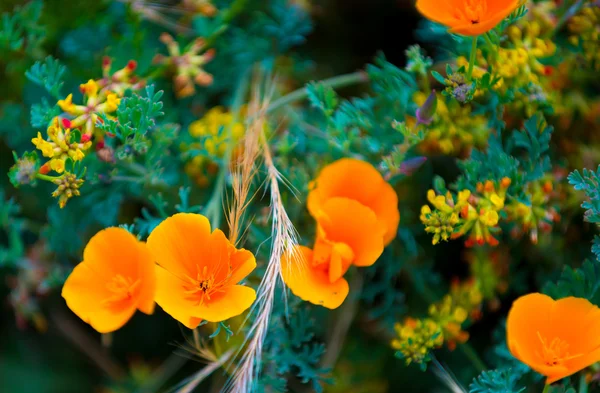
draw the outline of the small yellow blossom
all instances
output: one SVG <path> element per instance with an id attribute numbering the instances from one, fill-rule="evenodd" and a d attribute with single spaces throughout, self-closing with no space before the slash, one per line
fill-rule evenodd
<path id="1" fill-rule="evenodd" d="M 40 152 L 41 150 L 44 157 L 50 158 L 50 168 L 58 173 L 62 173 L 65 169 L 65 162 L 69 157 L 74 161 L 81 161 L 85 156 L 84 151 L 88 149 L 91 145 L 91 141 L 81 142 L 76 142 L 71 140 L 72 135 L 71 130 L 71 122 L 65 119 L 59 120 L 59 118 L 55 118 L 47 130 L 48 140 L 43 139 L 39 131 L 37 137 L 32 139 L 32 142 Z"/>

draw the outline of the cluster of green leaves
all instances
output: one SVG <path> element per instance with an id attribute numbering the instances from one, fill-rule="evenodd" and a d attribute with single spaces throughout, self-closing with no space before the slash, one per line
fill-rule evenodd
<path id="1" fill-rule="evenodd" d="M 146 98 L 135 93 L 122 99 L 118 107 L 115 121 L 104 114 L 100 115 L 103 121 L 98 127 L 104 131 L 115 137 L 122 143 L 126 145 L 132 145 L 136 151 L 146 150 L 145 137 L 148 131 L 152 128 L 156 126 L 156 118 L 163 116 L 163 104 L 160 100 L 163 95 L 163 91 L 154 92 L 154 85 L 150 85 L 145 88 Z"/>
<path id="2" fill-rule="evenodd" d="M 593 240 L 592 251 L 596 257 L 594 261 L 587 260 L 578 268 L 574 268 L 566 266 L 562 272 L 556 283 L 548 282 L 544 289 L 545 293 L 555 298 L 561 298 L 571 296 L 585 298 L 600 306 L 600 236 L 596 235 Z M 585 220 L 600 226 L 600 166 L 596 171 L 585 169 L 580 173 L 577 169 L 569 175 L 568 179 L 570 184 L 578 191 L 583 191 L 587 199 L 581 204 L 582 208 L 586 209 L 584 215 Z"/>
<path id="3" fill-rule="evenodd" d="M 5 55 L 9 53 L 23 51 L 31 57 L 39 56 L 45 35 L 45 30 L 39 23 L 42 12 L 43 3 L 39 0 L 35 0 L 27 3 L 23 6 L 15 8 L 12 13 L 6 13 L 2 14 L 0 26 L 0 53 Z"/>
<path id="4" fill-rule="evenodd" d="M 516 386 L 520 375 L 513 373 L 511 369 L 502 369 L 500 370 L 491 370 L 482 372 L 472 383 L 469 388 L 469 393 L 519 393 L 526 389 L 524 388 L 520 388 Z"/>
<path id="5" fill-rule="evenodd" d="M 0 267 L 11 266 L 15 265 L 25 252 L 25 246 L 21 234 L 24 224 L 24 220 L 17 215 L 20 213 L 20 208 L 13 199 L 7 199 L 2 189 L 0 189 L 0 232 L 7 241 L 0 243 Z"/>
<path id="6" fill-rule="evenodd" d="M 538 114 L 525 121 L 523 131 L 514 130 L 503 141 L 502 130 L 497 130 L 496 134 L 490 137 L 486 151 L 473 150 L 469 158 L 458 163 L 462 173 L 453 186 L 457 189 L 468 189 L 475 192 L 477 184 L 488 180 L 499 181 L 506 176 L 512 180 L 509 190 L 509 194 L 520 199 L 524 202 L 528 201 L 524 191 L 528 183 L 541 179 L 551 168 L 549 153 L 549 144 L 553 128 L 548 126 L 542 115 Z"/>
<path id="7" fill-rule="evenodd" d="M 334 156 L 362 156 L 367 158 L 389 156 L 388 169 L 397 169 L 409 154 L 409 150 L 422 140 L 423 132 L 416 129 L 408 129 L 403 122 L 406 115 L 413 115 L 417 109 L 411 98 L 418 89 L 415 73 L 419 71 L 418 67 L 412 72 L 405 71 L 387 61 L 382 54 L 366 67 L 366 75 L 355 74 L 339 77 L 333 84 L 344 84 L 344 78 L 369 81 L 370 94 L 359 98 L 343 99 L 328 85 L 313 83 L 307 86 L 308 97 L 311 104 L 323 117 L 322 124 L 315 126 L 315 119 L 309 127 L 314 129 L 313 133 L 317 134 L 317 130 L 324 130 L 323 135 L 327 136 L 324 144 L 322 138 L 317 138 L 313 144 L 309 140 L 311 151 L 321 151 L 325 147 L 332 152 Z"/>
<path id="8" fill-rule="evenodd" d="M 285 377 L 290 373 L 296 375 L 301 383 L 307 384 L 317 393 L 323 393 L 323 384 L 331 382 L 327 376 L 329 370 L 320 367 L 321 358 L 325 351 L 325 346 L 317 340 L 315 336 L 316 326 L 315 321 L 309 310 L 296 299 L 289 299 L 288 304 L 281 300 L 275 302 L 275 306 L 269 328 L 269 333 L 264 343 L 266 360 L 259 385 L 266 391 L 287 392 Z M 274 381 L 279 381 L 272 385 L 266 385 Z"/>

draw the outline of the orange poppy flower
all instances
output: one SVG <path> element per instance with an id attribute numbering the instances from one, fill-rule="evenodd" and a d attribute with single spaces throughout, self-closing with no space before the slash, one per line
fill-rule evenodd
<path id="1" fill-rule="evenodd" d="M 283 279 L 295 295 L 306 301 L 329 308 L 337 308 L 344 300 L 348 293 L 348 283 L 343 277 L 350 265 L 365 266 L 372 265 L 382 253 L 384 248 L 383 239 L 384 228 L 382 228 L 373 211 L 354 200 L 346 198 L 330 198 L 323 205 L 317 216 L 318 230 L 317 238 L 313 251 L 305 247 L 300 247 L 298 260 L 294 261 L 290 255 L 282 257 L 282 271 Z"/>
<path id="2" fill-rule="evenodd" d="M 210 223 L 206 217 L 198 214 L 179 213 L 161 222 L 150 234 L 147 243 L 157 262 L 156 272 L 157 280 L 156 301 L 167 313 L 190 329 L 196 328 L 203 319 L 212 322 L 219 322 L 238 315 L 250 307 L 256 297 L 254 289 L 237 284 L 256 268 L 255 258 L 252 253 L 244 249 L 238 249 L 230 243 L 221 230 L 217 229 L 211 233 Z"/>
<path id="3" fill-rule="evenodd" d="M 572 297 L 556 300 L 540 293 L 533 293 L 517 299 L 513 304 L 507 318 L 507 344 L 512 354 L 518 359 L 536 371 L 546 376 L 549 384 L 575 373 L 599 361 L 600 357 L 600 309 L 585 299 Z"/>
<path id="4" fill-rule="evenodd" d="M 147 314 L 153 314 L 156 282 L 153 258 L 146 246 L 125 229 L 113 227 L 101 231 L 91 238 L 84 251 L 83 261 L 75 267 L 63 286 L 62 295 L 68 306 L 74 313 L 100 333 L 112 332 L 122 327 L 133 315 L 137 309 Z"/>
<path id="5" fill-rule="evenodd" d="M 417 0 L 416 6 L 419 12 L 427 18 L 450 28 L 450 32 L 467 36 L 476 36 L 487 32 L 492 29 L 515 10 L 521 4 L 521 0 Z"/>
<path id="6" fill-rule="evenodd" d="M 323 168 L 319 175 L 313 184 L 307 200 L 308 209 L 313 217 L 317 217 L 319 211 L 327 200 L 334 197 L 342 197 L 356 200 L 373 211 L 377 217 L 379 224 L 384 230 L 384 245 L 389 244 L 396 236 L 400 218 L 397 194 L 390 184 L 386 182 L 378 171 L 368 162 L 350 158 L 343 158 Z"/>

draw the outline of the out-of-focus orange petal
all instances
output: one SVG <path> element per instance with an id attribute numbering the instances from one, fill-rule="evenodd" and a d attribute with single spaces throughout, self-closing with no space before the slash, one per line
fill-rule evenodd
<path id="1" fill-rule="evenodd" d="M 118 227 L 111 227 L 100 231 L 91 238 L 84 250 L 83 260 L 103 279 L 108 279 L 113 277 L 117 273 L 132 277 L 137 276 L 138 270 L 138 266 L 136 262 L 140 256 L 140 249 L 137 238 L 126 230 Z"/>
<path id="2" fill-rule="evenodd" d="M 479 0 L 479 5 L 477 0 L 468 2 L 464 0 L 418 0 L 416 6 L 420 13 L 430 20 L 447 26 L 450 30 L 450 32 L 467 36 L 475 36 L 480 35 L 492 29 L 497 25 L 519 6 L 521 0 Z"/>
<path id="3" fill-rule="evenodd" d="M 197 262 L 206 260 L 206 253 L 210 248 L 211 231 L 210 224 L 207 218 L 198 214 L 184 213 L 180 213 L 167 218 L 154 229 L 148 238 L 147 245 L 154 256 L 157 263 L 172 273 L 181 278 L 188 276 L 195 276 L 197 269 Z"/>
<path id="4" fill-rule="evenodd" d="M 469 21 L 456 23 L 455 25 L 451 26 L 450 32 L 467 36 L 474 36 L 483 34 L 491 30 L 515 10 L 518 5 L 518 1 L 511 1 L 507 4 L 505 4 L 505 8 L 497 10 L 494 14 L 490 14 L 483 20 L 476 24 L 470 23 Z"/>
<path id="5" fill-rule="evenodd" d="M 331 283 L 327 271 L 315 267 L 312 263 L 312 250 L 303 246 L 298 246 L 294 249 L 294 253 L 289 253 L 284 256 L 281 261 L 282 275 L 285 282 L 294 294 L 303 300 L 332 309 L 339 307 L 347 296 L 349 291 L 349 287 L 347 282 L 343 277 Z"/>
<path id="6" fill-rule="evenodd" d="M 387 244 L 395 238 L 400 218 L 397 195 L 393 188 L 386 182 L 378 171 L 368 162 L 350 158 L 343 158 L 323 168 L 314 183 L 314 187 L 308 195 L 307 204 L 309 211 L 313 217 L 317 216 L 319 211 L 327 200 L 334 197 L 342 197 L 355 200 L 372 209 L 385 229 L 384 239 Z"/>
<path id="7" fill-rule="evenodd" d="M 103 302 L 112 295 L 106 288 L 106 281 L 100 280 L 97 272 L 84 263 L 80 263 L 74 269 L 63 286 L 62 295 L 70 309 L 80 318 L 85 322 L 89 324 L 96 330 L 101 333 L 107 333 L 117 330 L 123 326 L 131 317 L 135 313 L 136 307 L 133 301 L 126 304 L 119 304 L 118 307 L 111 307 Z"/>
<path id="8" fill-rule="evenodd" d="M 200 317 L 196 314 L 198 304 L 197 300 L 195 300 L 187 293 L 182 280 L 162 267 L 157 265 L 155 269 L 157 281 L 157 286 L 155 299 L 157 304 L 168 314 L 188 328 L 193 329 L 197 327 L 201 321 Z"/>
<path id="9" fill-rule="evenodd" d="M 119 329 L 131 318 L 137 308 L 146 313 L 152 313 L 154 306 L 155 280 L 153 258 L 143 242 L 138 241 L 136 237 L 123 228 L 108 228 L 99 232 L 91 238 L 84 251 L 84 260 L 73 271 L 63 286 L 62 295 L 70 309 L 83 320 L 103 334 Z"/>
<path id="10" fill-rule="evenodd" d="M 316 218 L 319 226 L 319 236 L 323 236 L 330 242 L 343 243 L 350 247 L 354 254 L 353 264 L 359 266 L 368 266 L 374 264 L 384 250 L 383 231 L 373 211 L 355 200 L 335 197 L 327 199 Z"/>
<path id="11" fill-rule="evenodd" d="M 138 308 L 141 312 L 148 314 L 152 314 L 154 310 L 155 306 L 156 280 L 155 263 L 154 258 L 150 252 L 150 251 L 145 243 L 139 242 L 138 246 L 141 260 L 146 261 L 139 264 L 139 276 L 142 283 L 139 293 Z"/>
<path id="12" fill-rule="evenodd" d="M 211 322 L 218 322 L 226 320 L 235 316 L 239 315 L 249 308 L 256 299 L 256 294 L 255 290 L 249 287 L 241 285 L 232 285 L 224 288 L 222 293 L 215 294 L 208 300 L 204 302 L 197 307 L 197 313 L 204 319 Z"/>
<path id="13" fill-rule="evenodd" d="M 447 26 L 457 23 L 457 19 L 453 16 L 457 5 L 451 1 L 429 0 L 417 0 L 416 7 L 419 12 L 428 19 Z"/>

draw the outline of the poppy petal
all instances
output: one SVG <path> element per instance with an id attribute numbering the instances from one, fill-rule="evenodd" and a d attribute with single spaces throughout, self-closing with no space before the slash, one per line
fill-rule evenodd
<path id="1" fill-rule="evenodd" d="M 383 231 L 373 211 L 351 198 L 329 198 L 323 205 L 320 213 L 316 218 L 322 232 L 328 241 L 344 243 L 350 247 L 354 254 L 354 259 L 352 263 L 357 266 L 370 266 L 377 260 L 384 250 Z"/>
<path id="2" fill-rule="evenodd" d="M 138 266 L 137 262 L 140 258 L 140 249 L 138 246 L 139 242 L 135 236 L 123 228 L 115 227 L 111 227 L 100 231 L 90 239 L 84 250 L 83 260 L 97 274 L 96 281 L 100 277 L 104 280 L 112 279 L 117 274 L 121 274 L 128 277 L 138 277 Z"/>
<path id="3" fill-rule="evenodd" d="M 456 23 L 457 19 L 454 17 L 456 6 L 452 1 L 426 0 L 417 0 L 416 7 L 419 12 L 428 19 L 441 24 L 448 26 Z"/>
<path id="4" fill-rule="evenodd" d="M 385 180 L 375 167 L 366 161 L 350 158 L 343 158 L 328 165 L 322 169 L 314 183 L 314 187 L 310 192 L 307 199 L 307 206 L 311 215 L 315 218 L 324 204 L 329 199 L 335 197 L 343 197 L 355 200 L 372 209 L 385 229 L 385 240 L 386 244 L 395 238 L 400 218 L 398 208 L 398 202 L 396 192 Z"/>
<path id="5" fill-rule="evenodd" d="M 105 301 L 110 298 L 113 294 L 107 289 L 105 280 L 99 280 L 97 271 L 90 268 L 87 263 L 82 262 L 74 268 L 73 272 L 68 277 L 62 289 L 62 296 L 65 300 L 69 308 L 80 318 L 85 322 L 89 324 L 96 330 L 101 333 L 108 333 L 119 329 L 129 320 L 134 313 L 136 309 L 134 301 L 122 302 L 115 306 L 111 307 Z"/>
<path id="6" fill-rule="evenodd" d="M 197 273 L 197 264 L 206 251 L 209 247 L 211 232 L 210 224 L 207 218 L 199 214 L 183 213 L 179 213 L 168 218 L 159 224 L 152 232 L 148 238 L 147 245 L 154 256 L 158 264 L 180 278 L 184 278 L 187 276 L 195 277 Z"/>
<path id="7" fill-rule="evenodd" d="M 239 315 L 249 308 L 256 299 L 256 294 L 255 290 L 249 287 L 241 285 L 235 285 L 224 288 L 223 292 L 212 297 L 194 309 L 194 313 L 201 315 L 203 319 L 212 322 L 218 322 L 226 320 L 235 316 Z"/>
<path id="8" fill-rule="evenodd" d="M 236 249 L 232 245 L 230 251 L 230 256 L 231 274 L 229 278 L 228 282 L 233 284 L 241 281 L 251 273 L 256 267 L 256 261 L 254 255 L 250 251 L 243 249 Z"/>
<path id="9" fill-rule="evenodd" d="M 155 267 L 157 283 L 156 294 L 155 298 L 156 302 L 163 310 L 185 326 L 191 329 L 196 328 L 201 320 L 194 311 L 198 305 L 197 300 L 192 299 L 186 292 L 183 281 L 172 273 L 158 265 Z"/>
<path id="10" fill-rule="evenodd" d="M 316 269 L 312 264 L 312 250 L 303 246 L 297 246 L 293 254 L 286 254 L 281 261 L 282 274 L 284 281 L 294 294 L 303 300 L 331 309 L 335 309 L 341 305 L 349 293 L 349 286 L 347 281 L 343 277 L 334 282 L 330 282 L 328 274 L 324 270 Z"/>

